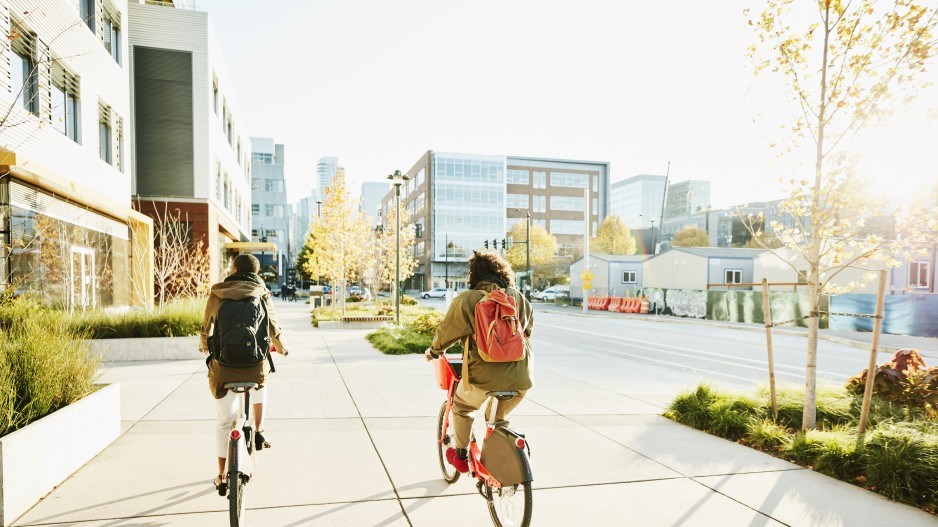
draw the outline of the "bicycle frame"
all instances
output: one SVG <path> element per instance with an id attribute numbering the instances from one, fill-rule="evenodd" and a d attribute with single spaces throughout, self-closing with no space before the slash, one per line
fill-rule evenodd
<path id="1" fill-rule="evenodd" d="M 469 475 L 483 482 L 494 490 L 500 489 L 503 485 L 491 475 L 481 462 L 481 450 L 473 432 L 470 439 L 468 460 L 469 466 Z M 458 378 L 454 378 L 447 390 L 447 405 L 442 430 L 447 431 L 454 401 L 455 393 L 458 384 Z M 495 428 L 495 417 L 499 401 L 493 397 L 488 398 L 490 416 L 486 420 L 486 439 L 491 435 Z M 445 356 L 441 356 L 440 360 L 448 364 Z M 445 440 L 445 435 L 438 438 L 441 443 Z"/>
<path id="2" fill-rule="evenodd" d="M 251 422 L 250 388 L 231 388 L 232 391 L 243 394 L 242 408 L 239 417 L 229 435 L 228 470 L 228 482 L 232 481 L 232 477 L 236 477 L 240 471 L 240 445 L 241 441 L 245 441 L 245 449 L 251 462 L 253 470 L 253 426 Z M 237 426 L 238 421 L 242 425 L 239 430 Z"/>

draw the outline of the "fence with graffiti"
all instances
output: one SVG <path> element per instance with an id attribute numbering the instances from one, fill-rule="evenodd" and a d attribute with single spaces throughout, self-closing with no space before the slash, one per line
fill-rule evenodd
<path id="1" fill-rule="evenodd" d="M 643 293 L 649 298 L 650 312 L 674 316 L 720 321 L 764 324 L 762 291 L 717 291 L 645 288 Z M 773 323 L 790 321 L 790 325 L 806 327 L 804 316 L 810 313 L 809 301 L 804 293 L 786 292 L 769 292 Z M 828 309 L 829 300 L 824 296 L 820 310 L 825 313 Z M 819 326 L 825 329 L 828 325 L 827 315 L 822 315 Z"/>

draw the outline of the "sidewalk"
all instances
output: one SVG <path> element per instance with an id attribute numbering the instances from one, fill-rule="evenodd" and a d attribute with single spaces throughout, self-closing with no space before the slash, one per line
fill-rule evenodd
<path id="1" fill-rule="evenodd" d="M 764 454 L 660 418 L 661 408 L 646 401 L 663 400 L 695 382 L 689 376 L 653 367 L 580 356 L 545 345 L 537 363 L 537 385 L 514 414 L 513 427 L 525 432 L 532 446 L 535 481 L 533 526 L 542 527 L 645 525 L 747 526 L 752 525 L 903 526 L 936 525 L 934 516 Z M 260 466 L 247 496 L 246 524 L 262 526 L 440 526 L 490 526 L 484 501 L 465 477 L 450 487 L 441 481 L 432 436 L 443 393 L 436 387 L 430 367 L 418 356 L 383 356 L 362 339 L 365 331 L 312 329 L 305 305 L 276 303 L 292 352 L 271 378 L 267 428 L 273 448 L 259 453 Z M 123 435 L 18 521 L 17 526 L 145 527 L 227 525 L 226 501 L 214 492 L 213 406 L 207 391 L 204 365 L 200 360 L 109 364 L 102 374 L 107 382 L 121 382 Z"/>
<path id="2" fill-rule="evenodd" d="M 534 303 L 535 310 L 540 311 L 589 316 L 601 316 L 662 323 L 689 324 L 709 325 L 743 330 L 765 332 L 764 325 L 688 318 L 663 315 L 642 315 L 591 310 L 584 314 L 580 307 L 564 306 L 542 303 Z M 938 338 L 885 334 L 880 335 L 879 352 L 893 353 L 900 349 L 918 349 L 924 357 L 938 359 Z M 861 349 L 870 350 L 873 333 L 822 329 L 818 331 L 820 338 Z M 773 333 L 807 335 L 807 328 L 790 326 L 773 327 Z"/>

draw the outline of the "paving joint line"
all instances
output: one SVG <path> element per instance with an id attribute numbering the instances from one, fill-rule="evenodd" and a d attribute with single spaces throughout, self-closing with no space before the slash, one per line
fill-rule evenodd
<path id="1" fill-rule="evenodd" d="M 411 527 L 414 526 L 408 515 L 392 477 L 371 433 L 358 405 L 348 385 L 336 359 L 328 342 L 320 331 L 320 336 L 327 350 L 335 368 L 349 396 L 358 416 L 358 418 L 362 425 L 390 483 L 403 517 Z"/>

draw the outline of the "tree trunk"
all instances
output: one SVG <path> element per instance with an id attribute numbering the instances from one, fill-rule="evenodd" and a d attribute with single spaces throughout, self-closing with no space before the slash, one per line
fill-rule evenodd
<path id="1" fill-rule="evenodd" d="M 819 319 L 817 315 L 819 303 L 819 290 L 816 266 L 812 264 L 809 274 L 809 304 L 812 311 L 808 320 L 808 334 L 805 375 L 805 387 L 802 431 L 812 430 L 816 425 L 816 380 Z"/>

